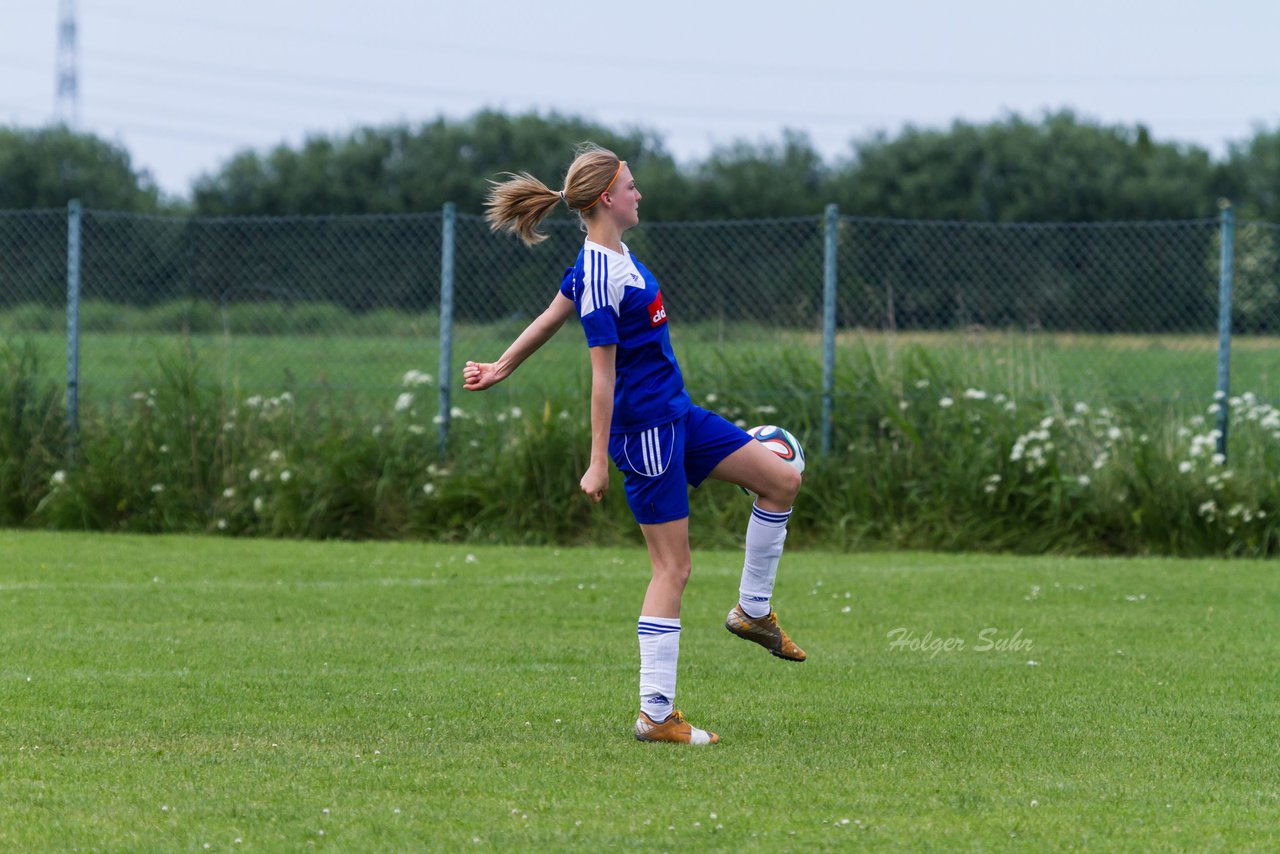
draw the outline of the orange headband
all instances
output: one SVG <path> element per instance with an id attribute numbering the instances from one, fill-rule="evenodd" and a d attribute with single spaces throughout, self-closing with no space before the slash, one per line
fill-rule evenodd
<path id="1" fill-rule="evenodd" d="M 586 211 L 596 204 L 605 193 L 608 193 L 620 173 L 620 171 L 625 162 L 620 160 L 614 176 L 604 190 L 588 205 L 581 209 L 581 211 Z"/>

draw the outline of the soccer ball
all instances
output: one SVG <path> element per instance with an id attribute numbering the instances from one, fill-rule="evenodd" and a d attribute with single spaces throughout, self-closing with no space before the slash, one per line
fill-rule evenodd
<path id="1" fill-rule="evenodd" d="M 801 445 L 797 438 L 788 430 L 774 425 L 763 425 L 750 428 L 746 432 L 783 460 L 802 473 L 805 468 L 805 456 Z"/>

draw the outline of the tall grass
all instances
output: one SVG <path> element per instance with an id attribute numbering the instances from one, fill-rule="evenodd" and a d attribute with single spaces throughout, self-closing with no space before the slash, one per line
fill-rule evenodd
<path id="1" fill-rule="evenodd" d="M 634 541 L 637 537 L 616 472 L 606 503 L 592 507 L 576 490 L 589 448 L 581 381 L 542 386 L 518 405 L 498 393 L 465 396 L 454 409 L 448 454 L 439 453 L 435 379 L 406 364 L 400 387 L 373 406 L 334 389 L 300 396 L 293 388 L 247 389 L 219 380 L 192 350 L 164 354 L 152 379 L 114 401 L 88 405 L 82 415 L 77 458 L 68 463 L 62 401 L 29 349 L 9 350 L 0 389 L 2 518 L 4 525 L 153 532 L 170 531 L 319 538 L 415 538 L 451 541 L 558 543 Z M 782 423 L 808 443 L 809 468 L 791 529 L 792 545 L 847 549 L 904 547 L 1028 552 L 1270 555 L 1280 552 L 1280 412 L 1247 393 L 1213 405 L 1231 409 L 1230 462 L 1216 455 L 1215 411 L 1187 416 L 1166 408 L 1037 395 L 1033 379 L 1010 374 L 1007 389 L 971 385 L 973 376 L 991 376 L 962 358 L 936 359 L 928 348 L 907 346 L 892 353 L 869 346 L 842 351 L 831 454 L 819 454 L 821 369 L 810 354 L 795 350 L 700 360 L 688 377 L 697 401 L 742 424 Z M 747 500 L 735 487 L 708 482 L 694 496 L 693 535 L 698 545 L 733 546 L 741 538 Z"/>

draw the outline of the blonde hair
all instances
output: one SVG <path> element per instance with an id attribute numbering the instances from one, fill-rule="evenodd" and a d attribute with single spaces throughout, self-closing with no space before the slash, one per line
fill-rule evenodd
<path id="1" fill-rule="evenodd" d="M 588 142 L 577 149 L 576 156 L 566 173 L 563 190 L 553 190 L 528 172 L 506 173 L 506 181 L 493 181 L 485 203 L 487 219 L 492 231 L 503 231 L 515 234 L 527 245 L 531 246 L 546 239 L 546 235 L 537 230 L 538 226 L 561 200 L 582 219 L 594 215 L 588 211 L 612 185 L 624 162 L 613 152 Z"/>

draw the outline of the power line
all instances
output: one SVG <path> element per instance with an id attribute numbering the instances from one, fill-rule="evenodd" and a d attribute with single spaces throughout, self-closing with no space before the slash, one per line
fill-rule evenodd
<path id="1" fill-rule="evenodd" d="M 818 65 L 761 64 L 699 60 L 695 57 L 682 56 L 668 60 L 650 55 L 651 62 L 677 64 L 684 75 L 695 73 L 738 80 L 745 75 L 771 77 L 797 77 L 827 84 L 838 78 L 862 80 L 871 85 L 895 82 L 932 86 L 969 86 L 979 82 L 1024 85 L 1069 84 L 1113 89 L 1117 86 L 1177 86 L 1280 85 L 1280 71 L 1207 71 L 1201 68 L 1181 72 L 1135 73 L 1107 71 L 1088 72 L 1073 70 L 1068 72 L 1015 70 L 971 71 L 956 69 L 877 68 Z M 445 42 L 390 39 L 360 39 L 347 32 L 254 23 L 251 29 L 243 23 L 185 14 L 173 14 L 171 6 L 163 9 L 168 21 L 157 18 L 154 10 L 143 10 L 114 3 L 98 3 L 97 9 L 123 17 L 164 25 L 175 23 L 222 29 L 244 34 L 248 31 L 375 48 L 382 51 L 449 53 L 473 57 L 490 55 L 493 44 L 463 44 L 455 40 Z M 518 59 L 522 68 L 534 64 L 563 66 L 581 69 L 585 62 L 608 57 L 587 55 L 577 48 L 572 56 L 554 52 L 502 48 L 503 57 Z"/>

